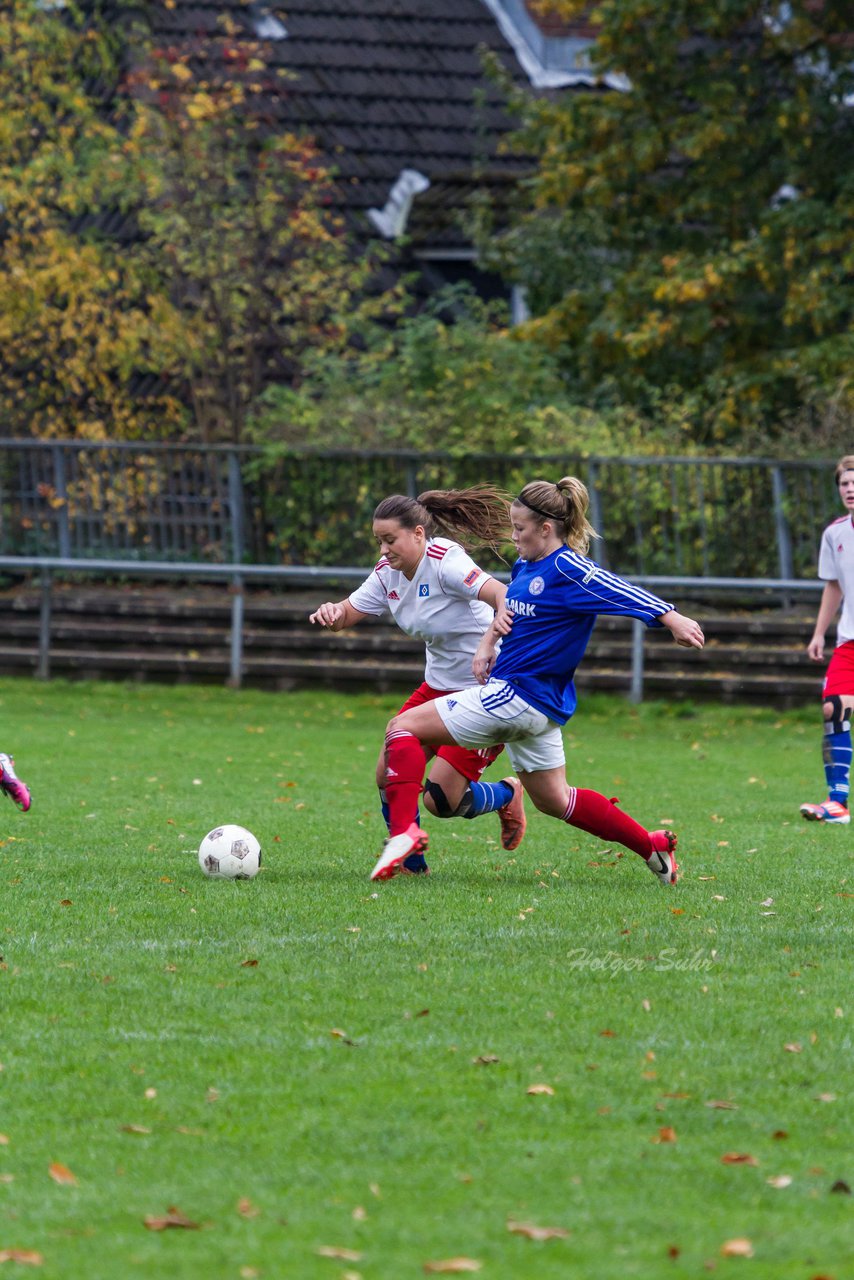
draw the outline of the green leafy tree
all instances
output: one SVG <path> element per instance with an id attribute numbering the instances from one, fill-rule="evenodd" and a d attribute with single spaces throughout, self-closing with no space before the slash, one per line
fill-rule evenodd
<path id="1" fill-rule="evenodd" d="M 437 294 L 421 311 L 409 314 L 392 327 L 374 322 L 360 325 L 352 343 L 336 352 L 318 351 L 306 363 L 299 385 L 273 385 L 259 398 L 250 425 L 255 437 L 276 446 L 312 445 L 322 447 L 408 448 L 464 454 L 480 451 L 520 454 L 606 447 L 612 443 L 606 422 L 569 402 L 557 359 L 539 342 L 521 336 L 518 329 L 508 329 L 505 308 L 484 303 L 463 286 Z"/>
<path id="2" fill-rule="evenodd" d="M 851 236 L 854 214 L 854 13 L 850 0 L 792 0 L 788 4 L 739 0 L 602 0 L 590 12 L 600 31 L 591 52 L 596 71 L 628 78 L 625 90 L 566 91 L 551 98 L 514 97 L 524 123 L 514 142 L 536 161 L 512 226 L 490 244 L 492 228 L 481 218 L 482 250 L 527 288 L 533 317 L 523 332 L 559 354 L 573 389 L 590 403 L 624 403 L 654 412 L 678 402 L 700 441 L 729 440 L 751 426 L 779 424 L 800 407 L 854 402 L 854 253 Z M 540 0 L 538 8 L 569 18 L 592 9 L 576 0 Z"/>
<path id="3" fill-rule="evenodd" d="M 121 73 L 114 42 L 107 30 L 70 7 L 51 13 L 31 0 L 17 0 L 0 8 L 0 411 L 4 434 L 94 438 L 168 435 L 180 429 L 185 415 L 176 397 L 167 391 L 141 399 L 132 391 L 139 374 L 155 374 L 159 380 L 170 373 L 181 320 L 140 262 L 98 231 L 98 210 L 126 211 L 140 155 L 113 100 Z"/>

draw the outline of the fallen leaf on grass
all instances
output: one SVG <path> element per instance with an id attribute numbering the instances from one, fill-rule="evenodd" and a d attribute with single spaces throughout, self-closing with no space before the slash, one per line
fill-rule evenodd
<path id="1" fill-rule="evenodd" d="M 241 967 L 257 967 L 259 963 L 258 959 L 254 958 L 250 958 L 241 962 Z"/>
<path id="2" fill-rule="evenodd" d="M 27 1265 L 38 1266 L 43 1265 L 43 1255 L 34 1250 L 14 1249 L 0 1250 L 0 1263 L 4 1263 L 8 1261 L 15 1262 L 21 1265 Z"/>
<path id="3" fill-rule="evenodd" d="M 569 1230 L 559 1227 L 542 1227 L 530 1223 L 508 1220 L 506 1224 L 508 1232 L 521 1235 L 531 1240 L 538 1241 L 567 1238 L 570 1234 Z"/>
<path id="4" fill-rule="evenodd" d="M 443 1260 L 424 1262 L 423 1269 L 427 1274 L 446 1273 L 456 1274 L 478 1272 L 482 1267 L 482 1263 L 477 1260 L 462 1256 Z"/>
<path id="5" fill-rule="evenodd" d="M 766 1183 L 776 1189 L 784 1189 L 791 1185 L 794 1179 L 789 1175 L 777 1175 L 766 1178 Z"/>
<path id="6" fill-rule="evenodd" d="M 725 1100 L 716 1100 L 710 1100 L 705 1102 L 704 1106 L 714 1109 L 734 1110 L 738 1109 L 738 1105 L 732 1102 Z"/>
<path id="7" fill-rule="evenodd" d="M 148 1229 L 154 1231 L 161 1231 L 172 1228 L 194 1230 L 200 1229 L 200 1224 L 190 1219 L 174 1206 L 170 1206 L 166 1214 L 161 1216 L 153 1215 L 146 1216 L 143 1220 L 144 1226 Z"/>
<path id="8" fill-rule="evenodd" d="M 754 1256 L 754 1252 L 752 1242 L 747 1238 L 735 1238 L 725 1242 L 721 1247 L 720 1253 L 725 1257 L 745 1257 L 749 1258 Z"/>
<path id="9" fill-rule="evenodd" d="M 51 1178 L 59 1185 L 77 1185 L 77 1179 L 71 1170 L 63 1164 L 55 1162 L 50 1164 L 48 1172 Z"/>
<path id="10" fill-rule="evenodd" d="M 137 1124 L 129 1124 L 121 1126 L 121 1131 L 133 1134 L 143 1135 L 147 1135 L 151 1134 L 152 1130 L 145 1126 Z"/>
<path id="11" fill-rule="evenodd" d="M 361 1260 L 364 1255 L 360 1252 L 349 1248 L 334 1246 L 321 1246 L 315 1251 L 317 1256 L 350 1262 L 357 1262 Z"/>
<path id="12" fill-rule="evenodd" d="M 353 1047 L 357 1047 L 357 1043 L 350 1038 L 345 1031 L 339 1028 L 333 1028 L 330 1030 L 330 1034 L 333 1038 L 340 1039 L 343 1043 Z"/>
<path id="13" fill-rule="evenodd" d="M 251 1202 L 248 1197 L 241 1197 L 238 1201 L 236 1207 L 238 1214 L 245 1219 L 249 1220 L 256 1217 L 261 1213 L 260 1209 Z"/>
<path id="14" fill-rule="evenodd" d="M 848 1183 L 842 1179 L 838 1179 L 830 1188 L 830 1192 L 840 1194 L 851 1195 L 851 1189 Z"/>
<path id="15" fill-rule="evenodd" d="M 721 1156 L 721 1163 L 728 1164 L 742 1164 L 757 1167 L 759 1163 L 756 1157 L 750 1154 L 734 1152 L 728 1152 Z"/>
<path id="16" fill-rule="evenodd" d="M 9 1139 L 7 1135 L 0 1133 L 0 1146 L 9 1145 Z"/>
<path id="17" fill-rule="evenodd" d="M 658 1131 L 658 1133 L 649 1140 L 653 1143 L 659 1144 L 664 1143 L 675 1143 L 677 1139 L 676 1129 L 671 1126 L 663 1126 Z"/>
<path id="18" fill-rule="evenodd" d="M 500 1062 L 499 1056 L 492 1054 L 484 1054 L 472 1059 L 473 1065 L 482 1065 L 482 1066 L 494 1064 Z"/>
<path id="19" fill-rule="evenodd" d="M 822 1093 L 816 1096 L 815 1100 L 826 1103 L 831 1103 L 836 1101 L 836 1095 L 830 1092 Z"/>
<path id="20" fill-rule="evenodd" d="M 798 1054 L 802 1052 L 802 1044 L 795 1042 L 785 1043 L 783 1047 L 785 1051 Z"/>
<path id="21" fill-rule="evenodd" d="M 527 1088 L 526 1093 L 529 1095 L 543 1095 L 554 1096 L 555 1091 L 549 1084 L 533 1084 Z"/>

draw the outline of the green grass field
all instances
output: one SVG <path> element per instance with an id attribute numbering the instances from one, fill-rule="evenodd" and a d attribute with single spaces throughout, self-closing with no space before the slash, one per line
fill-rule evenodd
<path id="1" fill-rule="evenodd" d="M 683 880 L 671 892 L 660 887 L 638 859 L 529 811 L 528 837 L 514 856 L 502 852 L 493 815 L 470 823 L 429 820 L 432 876 L 371 885 L 367 877 L 383 839 L 372 775 L 383 726 L 399 698 L 1 681 L 2 750 L 12 751 L 35 796 L 27 816 L 3 800 L 0 1100 L 0 1251 L 28 1250 L 1 1273 L 68 1280 L 123 1277 L 399 1280 L 424 1274 L 425 1264 L 466 1259 L 488 1280 L 728 1276 L 792 1280 L 851 1276 L 854 1137 L 851 1123 L 853 830 L 803 824 L 797 804 L 823 796 L 817 715 L 585 698 L 566 740 L 571 780 L 606 792 L 647 825 L 671 824 L 679 833 Z M 225 820 L 249 826 L 264 844 L 264 869 L 252 883 L 206 881 L 194 856 L 202 834 Z M 150 1229 L 174 1208 L 189 1225 Z M 544 1241 L 512 1224 L 566 1231 Z"/>

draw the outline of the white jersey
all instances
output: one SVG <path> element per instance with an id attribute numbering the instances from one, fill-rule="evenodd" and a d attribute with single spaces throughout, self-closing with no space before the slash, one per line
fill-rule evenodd
<path id="1" fill-rule="evenodd" d="M 385 557 L 381 558 L 368 578 L 349 597 L 350 604 L 361 613 L 377 616 L 389 614 L 403 632 L 424 641 L 426 648 L 425 680 L 433 688 L 445 691 L 455 691 L 474 683 L 472 659 L 481 638 L 494 617 L 493 608 L 476 597 L 491 576 L 479 567 L 458 543 L 442 538 L 430 538 L 414 576 L 410 581 L 400 570 L 392 569 Z"/>
<path id="2" fill-rule="evenodd" d="M 854 639 L 854 523 L 848 514 L 840 517 L 826 528 L 821 538 L 818 575 L 822 580 L 838 580 L 843 595 L 841 615 L 837 627 L 837 645 Z"/>

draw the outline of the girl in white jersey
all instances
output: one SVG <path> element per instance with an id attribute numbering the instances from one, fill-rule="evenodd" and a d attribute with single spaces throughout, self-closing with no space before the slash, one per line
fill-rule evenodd
<path id="1" fill-rule="evenodd" d="M 496 615 L 475 656 L 474 671 L 481 684 L 397 715 L 387 726 L 387 787 L 392 813 L 391 834 L 371 876 L 380 879 L 417 847 L 423 851 L 427 837 L 416 823 L 406 826 L 412 793 L 417 795 L 424 766 L 423 743 L 457 743 L 480 749 L 501 738 L 524 786 L 537 808 L 553 817 L 638 853 L 662 885 L 677 882 L 676 836 L 668 830 L 649 831 L 601 794 L 567 783 L 561 727 L 575 711 L 574 673 L 599 614 L 630 616 L 668 628 L 680 645 L 701 648 L 704 642 L 701 628 L 666 602 L 608 572 L 586 557 L 588 542 L 594 531 L 587 521 L 588 495 L 585 486 L 573 476 L 556 482 L 534 481 L 525 486 L 511 508 L 512 537 L 519 555 L 502 610 Z"/>
<path id="2" fill-rule="evenodd" d="M 824 722 L 823 755 L 828 795 L 826 802 L 801 804 L 800 814 L 807 820 L 844 825 L 850 823 L 849 800 L 849 778 L 852 756 L 850 723 L 854 706 L 854 454 L 840 458 L 835 474 L 838 490 L 846 513 L 826 527 L 821 540 L 818 574 L 825 582 L 813 635 L 808 646 L 808 654 L 815 663 L 824 661 L 825 634 L 830 623 L 841 606 L 841 616 L 837 625 L 836 644 L 826 672 L 822 693 Z"/>
<path id="3" fill-rule="evenodd" d="M 390 615 L 403 632 L 425 641 L 426 658 L 425 680 L 402 705 L 401 712 L 473 683 L 473 655 L 504 599 L 506 587 L 479 567 L 458 542 L 437 535 L 439 529 L 494 548 L 508 537 L 507 500 L 491 487 L 483 486 L 465 490 L 427 491 L 415 499 L 396 494 L 383 500 L 374 511 L 373 530 L 381 556 L 368 578 L 344 601 L 323 603 L 310 617 L 310 621 L 335 631 L 355 625 L 365 617 Z M 424 789 L 425 807 L 437 817 L 474 817 L 496 810 L 500 816 L 502 848 L 514 850 L 522 840 L 526 823 L 521 787 L 514 777 L 495 783 L 481 783 L 481 774 L 503 749 L 501 744 L 472 750 L 451 743 L 439 748 Z M 401 871 L 423 874 L 427 869 L 422 850 L 414 846 L 388 875 Z M 377 779 L 384 819 L 390 821 L 386 787 L 385 747 L 377 763 Z M 417 821 L 417 797 L 406 822 Z"/>

